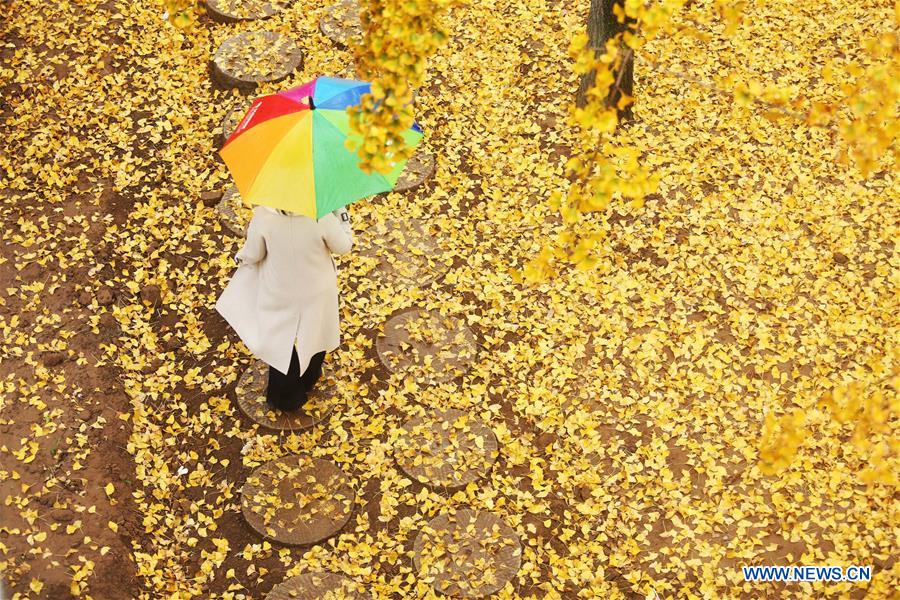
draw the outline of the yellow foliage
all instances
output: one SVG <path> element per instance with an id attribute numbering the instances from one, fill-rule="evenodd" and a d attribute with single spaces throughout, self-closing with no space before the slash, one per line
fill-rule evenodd
<path id="1" fill-rule="evenodd" d="M 781 471 L 792 462 L 802 442 L 805 432 L 803 428 L 805 417 L 802 411 L 798 409 L 779 418 L 770 412 L 766 415 L 761 436 L 760 461 L 759 467 L 762 474 L 773 475 Z"/>
<path id="2" fill-rule="evenodd" d="M 411 154 L 401 134 L 413 124 L 412 90 L 422 85 L 425 63 L 429 56 L 447 40 L 447 31 L 441 19 L 447 8 L 459 0 L 421 0 L 415 3 L 404 0 L 361 0 L 361 21 L 365 35 L 362 43 L 353 45 L 352 49 L 360 76 L 372 81 L 371 91 L 363 97 L 360 104 L 347 108 L 351 131 L 362 138 L 362 144 L 351 147 L 359 156 L 361 169 L 366 172 L 389 173 L 396 162 L 409 158 Z"/>
<path id="3" fill-rule="evenodd" d="M 338 259 L 343 345 L 329 357 L 338 408 L 320 426 L 300 432 L 275 432 L 248 425 L 231 392 L 252 358 L 242 344 L 215 325 L 214 301 L 231 274 L 240 237 L 220 227 L 215 211 L 197 200 L 202 190 L 227 186 L 227 171 L 215 158 L 210 137 L 228 111 L 250 99 L 208 86 L 209 51 L 231 33 L 260 26 L 303 39 L 304 67 L 285 81 L 260 85 L 266 94 L 348 66 L 352 57 L 316 32 L 327 3 L 293 7 L 260 23 L 211 24 L 177 33 L 155 5 L 115 2 L 116 19 L 102 9 L 90 14 L 84 35 L 68 36 L 76 6 L 34 2 L 9 16 L 13 31 L 28 32 L 28 44 L 5 53 L 0 76 L 15 82 L 6 110 L 0 164 L 6 275 L 0 320 L 6 370 L 0 386 L 7 437 L 0 461 L 5 516 L 0 561 L 24 594 L 33 579 L 55 583 L 67 576 L 82 597 L 103 595 L 93 588 L 112 560 L 133 568 L 143 598 L 233 598 L 256 595 L 284 577 L 316 570 L 343 572 L 375 597 L 425 598 L 434 593 L 403 557 L 430 516 L 464 504 L 500 514 L 522 537 L 522 567 L 498 598 L 591 597 L 723 598 L 746 592 L 734 562 L 884 563 L 895 547 L 898 400 L 890 340 L 897 339 L 897 182 L 883 162 L 866 181 L 835 165 L 839 120 L 857 117 L 841 100 L 873 67 L 870 51 L 856 45 L 891 23 L 892 7 L 833 2 L 749 4 L 734 37 L 726 38 L 718 8 L 710 2 L 631 4 L 643 27 L 622 42 L 637 51 L 634 123 L 610 126 L 604 93 L 591 93 L 583 125 L 566 123 L 567 105 L 578 84 L 565 50 L 572 32 L 584 26 L 574 3 L 555 8 L 526 0 L 506 4 L 474 3 L 446 14 L 449 40 L 432 53 L 415 115 L 431 133 L 439 164 L 431 186 L 353 204 L 358 251 Z M 247 471 L 264 461 L 291 453 L 316 453 L 351 473 L 360 501 L 340 536 L 308 548 L 277 547 L 232 526 L 241 520 L 240 493 Z M 398 419 L 453 406 L 489 422 L 504 457 L 480 480 L 451 493 L 418 485 L 400 472 L 392 456 Z M 389 317 L 414 305 L 452 313 L 477 332 L 477 350 L 464 376 L 436 386 L 425 377 L 431 354 L 402 376 L 384 369 L 371 354 L 378 330 Z M 878 570 L 870 586 L 835 582 L 779 588 L 784 598 L 892 597 L 899 577 L 896 568 Z M 125 432 L 130 457 L 107 500 L 107 474 L 72 495 L 62 485 L 107 459 L 93 447 L 109 432 Z M 108 400 L 65 374 L 116 372 Z M 153 313 L 130 284 L 165 283 L 166 302 Z M 111 306 L 73 301 L 103 285 L 117 290 Z M 54 558 L 61 573 L 27 572 L 28 561 L 54 550 Z M 75 53 L 70 77 L 54 77 L 61 60 L 59 38 Z M 743 108 L 730 102 L 738 83 L 760 96 Z M 41 363 L 50 351 L 67 353 L 68 361 L 53 368 Z M 29 424 L 8 422 L 22 409 L 41 416 Z M 823 128 L 803 123 L 815 102 Z M 104 42 L 108 26 L 127 39 L 121 45 Z M 429 345 L 441 340 L 425 325 L 416 334 Z M 827 388 L 842 422 L 818 399 Z M 84 420 L 99 403 L 109 422 Z M 603 52 L 610 65 L 627 49 L 613 46 Z M 597 80 L 607 89 L 616 83 L 608 69 Z M 414 55 L 405 50 L 391 64 L 398 69 Z M 832 60 L 831 84 L 818 69 Z M 718 83 L 718 75 L 734 71 L 733 84 Z M 860 115 L 879 107 L 864 97 Z M 53 530 L 55 514 L 73 516 Z M 424 235 L 405 224 L 427 222 Z"/>

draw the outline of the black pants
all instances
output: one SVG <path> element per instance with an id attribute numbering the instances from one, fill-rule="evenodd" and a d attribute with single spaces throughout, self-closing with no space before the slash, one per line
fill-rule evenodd
<path id="1" fill-rule="evenodd" d="M 326 353 L 322 351 L 312 356 L 306 370 L 301 376 L 298 356 L 295 349 L 293 349 L 288 374 L 283 374 L 273 367 L 269 366 L 268 384 L 266 396 L 268 404 L 273 408 L 290 411 L 298 409 L 306 402 L 308 393 L 321 376 L 322 368 Z"/>

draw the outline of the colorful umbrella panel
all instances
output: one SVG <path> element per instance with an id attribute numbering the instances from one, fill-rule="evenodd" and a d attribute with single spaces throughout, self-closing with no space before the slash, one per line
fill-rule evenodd
<path id="1" fill-rule="evenodd" d="M 374 172 L 369 175 L 359 168 L 357 155 L 346 148 L 345 141 L 348 137 L 360 140 L 359 135 L 351 133 L 346 109 L 359 103 L 362 96 L 370 91 L 371 84 L 363 81 L 325 77 L 319 77 L 300 86 L 275 94 L 256 98 L 239 124 L 219 152 L 231 172 L 238 190 L 246 203 L 270 206 L 316 218 L 359 199 L 392 189 L 405 166 L 406 161 L 397 162 L 392 171 L 384 175 Z M 402 135 L 408 145 L 417 146 L 423 136 L 422 130 L 415 124 Z"/>

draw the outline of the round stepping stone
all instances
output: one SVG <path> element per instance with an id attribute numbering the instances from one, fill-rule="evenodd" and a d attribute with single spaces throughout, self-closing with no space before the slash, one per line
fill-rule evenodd
<path id="1" fill-rule="evenodd" d="M 398 465 L 408 476 L 420 482 L 440 487 L 452 489 L 462 487 L 484 475 L 491 467 L 499 454 L 497 437 L 483 421 L 457 409 L 447 409 L 431 415 L 416 417 L 403 425 L 394 452 Z"/>
<path id="2" fill-rule="evenodd" d="M 300 575 L 289 579 L 274 587 L 266 597 L 266 600 L 362 600 L 367 597 L 361 585 L 345 577 L 333 573 L 315 572 Z"/>
<path id="3" fill-rule="evenodd" d="M 424 287 L 444 275 L 452 265 L 452 258 L 441 249 L 440 240 L 445 239 L 445 235 L 433 222 L 414 218 L 396 219 L 389 218 L 383 223 L 379 223 L 365 232 L 365 236 L 371 236 L 368 246 L 360 250 L 360 255 L 375 259 L 375 267 L 386 279 L 411 287 L 415 286 Z"/>
<path id="4" fill-rule="evenodd" d="M 252 207 L 248 206 L 242 202 L 241 198 L 236 186 L 231 186 L 224 193 L 222 198 L 216 206 L 216 210 L 224 225 L 234 233 L 239 236 L 244 236 L 253 212 Z"/>
<path id="5" fill-rule="evenodd" d="M 433 586 L 436 591 L 456 597 L 469 598 L 485 597 L 498 591 L 515 576 L 521 564 L 521 547 L 519 538 L 513 529 L 492 513 L 464 508 L 452 514 L 439 515 L 423 528 L 417 537 L 414 547 L 414 565 L 420 577 L 434 577 Z"/>
<path id="6" fill-rule="evenodd" d="M 360 11 L 358 3 L 354 0 L 342 0 L 332 6 L 319 22 L 319 30 L 334 43 L 341 48 L 348 48 L 354 43 L 361 43 L 363 39 L 363 34 L 360 19 Z"/>
<path id="7" fill-rule="evenodd" d="M 392 318 L 385 324 L 384 331 L 376 340 L 376 348 L 382 362 L 391 372 L 416 377 L 436 384 L 449 381 L 465 373 L 476 353 L 476 338 L 464 322 L 453 317 L 444 317 L 434 312 L 426 311 L 417 308 L 400 314 Z"/>
<path id="8" fill-rule="evenodd" d="M 341 530 L 350 518 L 355 495 L 345 474 L 334 463 L 305 455 L 292 455 L 265 463 L 253 471 L 242 488 L 242 511 L 245 519 L 252 528 L 267 538 L 286 544 L 294 545 L 311 544 L 325 540 Z"/>
<path id="9" fill-rule="evenodd" d="M 420 149 L 410 158 L 395 184 L 393 191 L 398 192 L 407 191 L 419 186 L 423 183 L 434 173 L 436 164 L 435 156 L 426 150 Z"/>
<path id="10" fill-rule="evenodd" d="M 268 379 L 268 365 L 262 361 L 258 361 L 242 373 L 235 390 L 238 404 L 242 412 L 253 421 L 268 429 L 296 431 L 307 429 L 314 426 L 328 417 L 333 410 L 337 384 L 326 371 L 308 395 L 308 399 L 302 408 L 292 412 L 271 409 L 268 405 L 265 397 Z"/>
<path id="11" fill-rule="evenodd" d="M 220 140 L 220 145 L 223 145 L 228 139 L 237 127 L 241 120 L 247 112 L 248 107 L 237 106 L 228 112 L 221 123 Z"/>
<path id="12" fill-rule="evenodd" d="M 212 61 L 214 75 L 225 87 L 251 88 L 262 82 L 277 81 L 286 77 L 301 65 L 302 59 L 302 52 L 293 41 L 274 32 L 268 31 L 252 31 L 241 33 L 226 39 L 217 50 Z"/>
<path id="13" fill-rule="evenodd" d="M 253 20 L 266 18 L 284 10 L 290 4 L 292 0 L 206 0 L 208 12 L 213 20 L 223 22 L 234 22 L 242 20 Z"/>

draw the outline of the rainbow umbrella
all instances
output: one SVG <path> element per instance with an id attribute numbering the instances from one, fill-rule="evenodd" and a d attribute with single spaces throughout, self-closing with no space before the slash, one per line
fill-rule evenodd
<path id="1" fill-rule="evenodd" d="M 274 94 L 256 98 L 237 127 L 218 152 L 231 172 L 240 195 L 245 202 L 278 208 L 317 219 L 360 198 L 392 190 L 407 161 L 399 161 L 388 174 L 366 173 L 358 167 L 358 156 L 345 147 L 347 137 L 362 141 L 359 136 L 350 132 L 347 107 L 358 104 L 362 96 L 370 90 L 370 82 L 328 77 L 319 77 L 300 86 Z M 402 134 L 405 142 L 414 148 L 421 140 L 424 134 L 416 123 Z"/>

